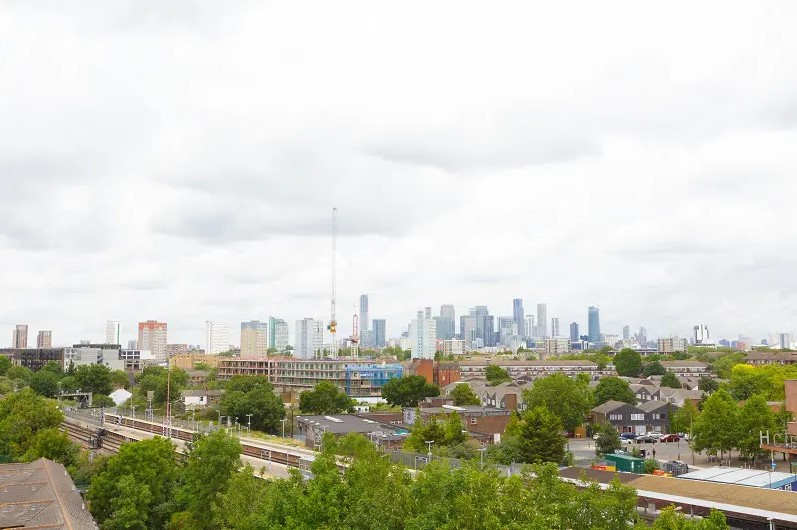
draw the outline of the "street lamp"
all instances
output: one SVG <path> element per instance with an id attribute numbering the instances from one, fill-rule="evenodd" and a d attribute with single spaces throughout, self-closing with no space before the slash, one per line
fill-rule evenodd
<path id="1" fill-rule="evenodd" d="M 478 449 L 480 453 L 480 470 L 483 470 L 483 460 L 484 452 L 485 452 L 487 448 L 483 446 L 482 447 Z"/>
<path id="2" fill-rule="evenodd" d="M 284 417 L 282 420 L 281 418 L 282 428 L 282 437 L 285 438 L 285 425 L 287 420 Z"/>
<path id="3" fill-rule="evenodd" d="M 252 414 L 247 414 L 248 422 L 248 435 L 251 431 L 251 417 L 254 415 Z"/>
<path id="4" fill-rule="evenodd" d="M 428 445 L 428 454 L 429 460 L 431 460 L 432 454 L 431 449 L 431 445 L 435 442 L 432 440 L 428 440 L 424 442 Z"/>

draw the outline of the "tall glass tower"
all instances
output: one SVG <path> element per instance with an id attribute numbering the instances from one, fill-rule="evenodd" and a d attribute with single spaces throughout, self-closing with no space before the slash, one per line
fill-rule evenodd
<path id="1" fill-rule="evenodd" d="M 517 334 L 521 337 L 526 337 L 527 333 L 525 329 L 525 317 L 522 299 L 513 299 L 513 319 L 517 327 Z"/>
<path id="2" fill-rule="evenodd" d="M 588 309 L 588 341 L 597 345 L 600 341 L 600 327 L 599 308 L 591 305 Z"/>

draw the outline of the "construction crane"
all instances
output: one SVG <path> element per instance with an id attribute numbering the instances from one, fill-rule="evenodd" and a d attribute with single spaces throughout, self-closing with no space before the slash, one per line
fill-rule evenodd
<path id="1" fill-rule="evenodd" d="M 336 330 L 337 326 L 336 315 L 336 247 L 337 225 L 337 208 L 333 206 L 332 215 L 332 282 L 331 305 L 331 317 L 327 328 L 331 335 L 332 341 L 331 349 L 330 353 L 332 358 L 336 358 L 338 353 L 338 347 L 336 341 Z"/>
<path id="2" fill-rule="evenodd" d="M 351 350 L 351 358 L 357 358 L 359 353 L 359 343 L 360 341 L 358 323 L 358 316 L 356 310 L 355 311 L 353 317 L 352 334 L 350 338 Z"/>

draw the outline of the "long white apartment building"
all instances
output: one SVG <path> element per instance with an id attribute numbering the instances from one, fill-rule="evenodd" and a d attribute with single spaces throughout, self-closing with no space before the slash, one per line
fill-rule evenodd
<path id="1" fill-rule="evenodd" d="M 103 365 L 112 370 L 133 371 L 138 371 L 148 366 L 157 364 L 156 357 L 148 350 L 119 349 L 118 345 L 106 344 L 77 344 L 70 348 L 64 348 L 64 368 L 68 370 L 68 366 L 95 365 Z"/>
<path id="2" fill-rule="evenodd" d="M 321 357 L 323 354 L 323 343 L 325 326 L 323 320 L 319 320 L 311 318 L 307 318 L 296 321 L 295 336 L 294 357 L 300 359 L 309 359 Z"/>
<path id="3" fill-rule="evenodd" d="M 206 321 L 206 353 L 213 355 L 215 355 L 229 350 L 230 342 L 229 326 L 226 322 Z"/>
<path id="4" fill-rule="evenodd" d="M 436 321 L 431 318 L 426 318 L 424 311 L 418 311 L 416 318 L 411 321 L 409 330 L 410 348 L 413 359 L 433 359 L 436 351 Z"/>
<path id="5" fill-rule="evenodd" d="M 110 345 L 116 344 L 121 345 L 121 322 L 117 320 L 108 320 L 106 324 L 106 334 L 105 343 Z"/>
<path id="6" fill-rule="evenodd" d="M 597 364 L 591 361 L 573 360 L 559 360 L 555 359 L 545 360 L 494 360 L 486 359 L 477 359 L 459 361 L 460 373 L 460 379 L 473 378 L 484 378 L 487 366 L 493 364 L 506 369 L 510 376 L 515 379 L 526 376 L 542 376 L 554 373 L 563 373 L 569 375 L 576 375 L 580 373 L 584 373 L 593 377 L 613 373 L 613 370 L 600 371 Z"/>

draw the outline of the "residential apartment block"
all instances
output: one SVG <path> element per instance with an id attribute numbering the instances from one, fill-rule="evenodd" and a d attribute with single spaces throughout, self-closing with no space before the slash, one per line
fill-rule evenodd
<path id="1" fill-rule="evenodd" d="M 158 363 L 166 363 L 168 359 L 166 355 L 167 335 L 167 323 L 151 320 L 144 322 L 140 322 L 138 326 L 138 336 L 137 349 L 150 351 Z"/>
<path id="2" fill-rule="evenodd" d="M 631 432 L 637 434 L 643 434 L 647 432 L 654 432 L 669 433 L 670 415 L 679 409 L 675 404 L 653 400 L 634 406 L 623 402 L 609 401 L 591 410 L 593 424 L 609 423 L 621 432 Z"/>
<path id="3" fill-rule="evenodd" d="M 242 322 L 240 340 L 242 357 L 259 356 L 266 355 L 269 347 L 269 324 L 265 322 L 261 322 L 257 320 L 246 322 Z"/>
<path id="4" fill-rule="evenodd" d="M 563 373 L 570 376 L 584 373 L 594 378 L 604 374 L 599 370 L 596 363 L 590 361 L 570 360 L 553 360 L 530 361 L 524 360 L 498 360 L 494 362 L 487 360 L 467 360 L 459 362 L 460 370 L 460 379 L 473 378 L 484 378 L 487 366 L 491 364 L 497 365 L 507 370 L 510 376 L 515 379 L 527 376 L 544 376 L 553 373 Z"/>
<path id="5" fill-rule="evenodd" d="M 37 341 L 37 348 L 52 348 L 52 331 L 47 330 L 43 330 L 38 332 Z"/>

